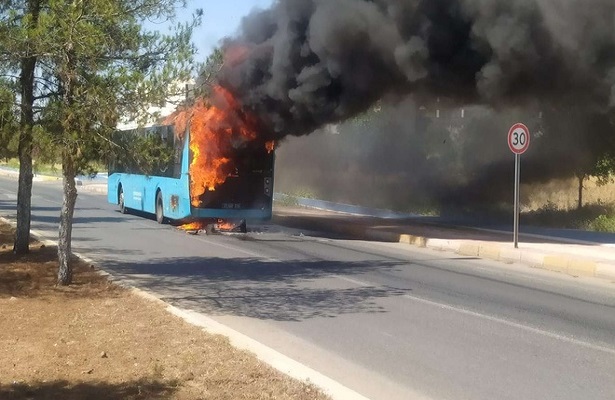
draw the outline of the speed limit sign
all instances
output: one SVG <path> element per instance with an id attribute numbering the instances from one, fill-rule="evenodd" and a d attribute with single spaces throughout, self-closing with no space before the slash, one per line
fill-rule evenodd
<path id="1" fill-rule="evenodd" d="M 520 199 L 520 173 L 521 155 L 529 148 L 530 142 L 530 132 L 526 125 L 518 123 L 511 127 L 508 133 L 508 144 L 510 149 L 515 155 L 515 170 L 514 193 L 514 208 L 513 235 L 514 247 L 518 249 L 519 233 Z"/>
<path id="2" fill-rule="evenodd" d="M 517 123 L 510 128 L 508 135 L 508 144 L 511 151 L 516 154 L 522 154 L 529 148 L 530 142 L 530 134 L 529 129 L 525 125 L 521 123 Z"/>

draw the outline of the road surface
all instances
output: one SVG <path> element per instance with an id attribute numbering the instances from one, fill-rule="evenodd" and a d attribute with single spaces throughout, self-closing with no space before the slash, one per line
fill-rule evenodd
<path id="1" fill-rule="evenodd" d="M 79 193 L 73 235 L 73 250 L 92 258 L 109 271 L 179 307 L 202 312 L 372 399 L 615 399 L 615 286 L 595 280 L 574 278 L 543 271 L 395 244 L 333 239 L 323 235 L 270 225 L 254 226 L 248 235 L 222 236 L 189 235 L 141 216 L 119 214 L 101 194 Z M 33 201 L 33 228 L 55 239 L 61 202 L 61 188 L 58 182 L 35 183 Z M 14 219 L 17 182 L 0 176 L 0 215 Z"/>

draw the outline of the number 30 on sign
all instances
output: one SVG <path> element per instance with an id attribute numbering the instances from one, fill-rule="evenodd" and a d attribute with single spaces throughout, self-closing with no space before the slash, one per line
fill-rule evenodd
<path id="1" fill-rule="evenodd" d="M 529 129 L 525 125 L 521 123 L 517 123 L 510 128 L 508 135 L 508 144 L 511 151 L 516 154 L 522 154 L 529 148 L 530 142 L 530 134 Z"/>

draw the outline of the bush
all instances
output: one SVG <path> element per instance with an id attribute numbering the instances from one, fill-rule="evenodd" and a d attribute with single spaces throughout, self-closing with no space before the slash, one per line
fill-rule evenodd
<path id="1" fill-rule="evenodd" d="M 615 219 L 615 210 L 612 205 L 602 204 L 597 204 L 587 205 L 580 209 L 574 209 L 568 210 L 558 209 L 553 203 L 549 202 L 542 208 L 538 210 L 525 213 L 521 217 L 524 224 L 547 227 L 574 229 L 597 230 L 592 225 L 601 218 L 612 218 L 607 216 L 613 215 Z M 603 222 L 597 222 L 598 226 Z"/>
<path id="2" fill-rule="evenodd" d="M 297 197 L 289 195 L 284 194 L 280 194 L 276 196 L 275 200 L 275 204 L 276 204 L 283 207 L 290 207 L 297 206 L 299 205 Z"/>
<path id="3" fill-rule="evenodd" d="M 593 231 L 602 232 L 615 233 L 615 215 L 600 215 L 588 224 L 589 229 Z"/>

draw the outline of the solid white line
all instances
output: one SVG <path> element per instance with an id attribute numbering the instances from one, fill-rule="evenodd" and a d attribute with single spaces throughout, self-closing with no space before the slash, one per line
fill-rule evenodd
<path id="1" fill-rule="evenodd" d="M 210 333 L 227 336 L 234 347 L 252 352 L 257 358 L 281 372 L 295 379 L 313 384 L 318 387 L 335 400 L 368 400 L 368 398 L 313 369 L 243 334 L 200 313 L 190 310 L 184 310 L 167 304 L 168 311 L 195 326 L 200 327 Z M 161 301 L 156 297 L 149 293 L 139 290 L 141 296 L 150 298 L 155 301 Z"/>
<path id="2" fill-rule="evenodd" d="M 164 305 L 168 312 L 199 328 L 203 329 L 212 334 L 219 334 L 227 337 L 235 348 L 250 351 L 260 360 L 286 375 L 292 378 L 315 385 L 335 400 L 369 400 L 368 398 L 313 369 L 239 332 L 200 313 L 194 311 L 181 309 L 164 302 L 152 293 L 132 286 L 133 292 L 144 298 Z M 56 241 L 47 239 L 43 232 L 34 230 L 30 232 L 46 245 L 57 245 Z M 84 261 L 93 264 L 97 263 L 93 260 L 81 254 L 73 253 Z M 98 272 L 113 278 L 113 275 L 99 268 Z M 0 216 L 0 221 L 14 225 L 12 222 Z"/>
<path id="3" fill-rule="evenodd" d="M 615 354 L 615 349 L 591 343 L 566 336 L 525 325 L 500 318 L 461 308 L 445 304 L 406 294 L 403 297 L 410 300 L 447 310 L 498 323 L 544 336 L 572 344 L 611 354 Z M 360 280 L 337 275 L 332 275 L 339 279 L 365 287 L 370 286 L 377 286 Z"/>
<path id="4" fill-rule="evenodd" d="M 544 330 L 521 324 L 500 318 L 453 306 L 405 294 L 403 297 L 417 302 L 437 307 L 443 309 L 498 323 L 537 334 L 561 341 L 599 351 L 615 355 L 615 349 L 594 344 L 566 336 L 550 332 Z"/>

